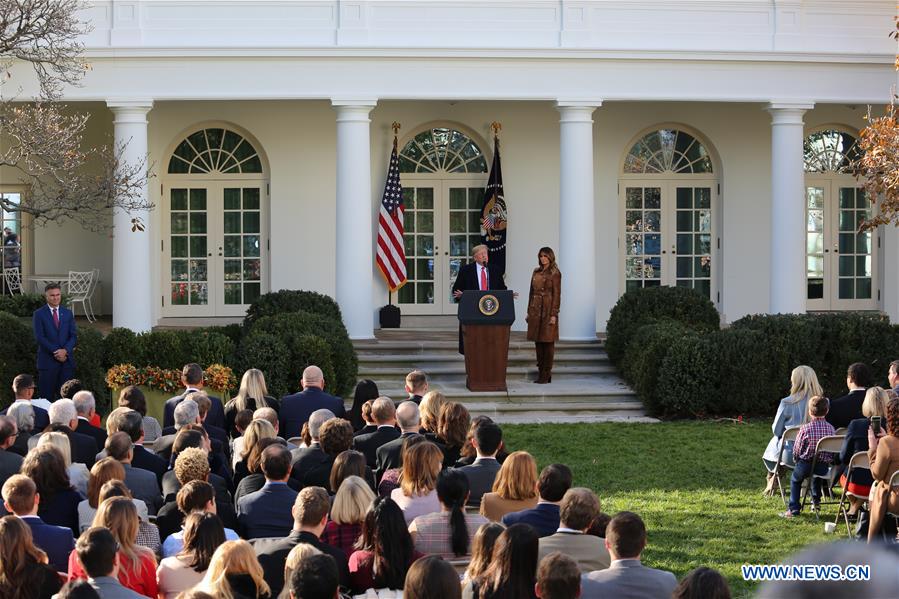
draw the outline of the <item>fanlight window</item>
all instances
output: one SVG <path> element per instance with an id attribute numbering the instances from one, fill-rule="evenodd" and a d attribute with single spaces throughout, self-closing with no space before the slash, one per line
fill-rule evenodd
<path id="1" fill-rule="evenodd" d="M 805 172 L 818 173 L 852 173 L 852 163 L 861 158 L 856 138 L 851 134 L 836 130 L 825 130 L 808 135 L 805 139 L 803 147 Z"/>
<path id="2" fill-rule="evenodd" d="M 215 174 L 219 173 L 230 174 L 243 174 L 262 173 L 262 165 L 259 155 L 251 143 L 240 135 L 232 131 L 220 128 L 210 128 L 195 132 L 183 140 L 178 146 L 171 157 L 168 168 L 168 174 Z"/>
<path id="3" fill-rule="evenodd" d="M 646 135 L 634 144 L 625 159 L 624 172 L 639 174 L 667 173 L 688 174 L 713 172 L 711 159 L 707 150 L 696 138 L 686 132 L 672 129 L 660 129 Z"/>
<path id="4" fill-rule="evenodd" d="M 406 173 L 433 173 L 437 172 L 460 173 L 487 173 L 487 162 L 481 150 L 472 139 L 460 131 L 448 128 L 432 128 L 418 134 L 403 147 L 399 157 L 400 171 Z"/>

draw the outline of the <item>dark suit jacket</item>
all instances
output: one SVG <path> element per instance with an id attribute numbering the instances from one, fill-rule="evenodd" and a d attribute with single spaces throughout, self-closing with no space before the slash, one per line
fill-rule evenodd
<path id="1" fill-rule="evenodd" d="M 43 370 L 51 368 L 60 363 L 52 356 L 54 351 L 64 348 L 67 352 L 67 362 L 74 367 L 73 352 L 77 338 L 76 328 L 73 313 L 67 308 L 60 306 L 58 312 L 60 324 L 58 329 L 54 323 L 50 308 L 46 304 L 33 312 L 33 331 L 38 346 L 37 361 L 37 370 Z"/>
<path id="2" fill-rule="evenodd" d="M 276 598 L 284 586 L 284 564 L 287 556 L 294 547 L 301 543 L 307 543 L 317 548 L 323 553 L 330 555 L 335 559 L 338 568 L 340 587 L 350 588 L 350 579 L 346 556 L 343 551 L 322 542 L 310 532 L 293 530 L 284 538 L 269 538 L 255 540 L 253 544 L 259 562 L 263 569 L 265 579 L 271 588 L 271 596 Z"/>
<path id="3" fill-rule="evenodd" d="M 461 267 L 452 288 L 453 292 L 457 291 L 476 290 L 480 290 L 480 283 L 477 273 L 477 266 L 475 262 L 471 262 Z M 495 290 L 503 290 L 507 289 L 502 276 L 496 270 L 493 265 L 488 262 L 487 266 L 488 284 L 488 289 Z"/>
<path id="4" fill-rule="evenodd" d="M 226 459 L 230 457 L 230 441 L 225 430 L 204 422 L 203 427 L 210 439 L 213 452 L 222 454 Z M 174 426 L 162 428 L 162 438 L 171 436 L 173 444 L 177 431 Z M 157 445 L 154 445 L 154 450 L 158 454 L 161 452 L 157 449 L 167 449 L 170 458 L 171 446 L 166 438 L 166 446 L 160 446 L 157 439 Z"/>
<path id="5" fill-rule="evenodd" d="M 155 515 L 157 511 L 163 503 L 163 499 L 160 488 L 160 484 L 154 472 L 137 468 L 130 464 L 122 464 L 125 470 L 125 482 L 131 492 L 133 497 L 144 501 L 147 506 L 150 515 Z"/>
<path id="6" fill-rule="evenodd" d="M 377 430 L 377 425 L 367 424 L 357 431 L 354 432 L 354 437 L 366 434 L 373 432 Z"/>
<path id="7" fill-rule="evenodd" d="M 73 488 L 58 492 L 51 498 L 41 496 L 37 515 L 46 523 L 70 529 L 73 535 L 80 535 L 80 530 L 78 516 L 78 504 L 85 498 Z"/>
<path id="8" fill-rule="evenodd" d="M 14 474 L 18 474 L 23 461 L 23 457 L 8 450 L 4 450 L 0 449 L 0 487 L 9 478 Z"/>
<path id="9" fill-rule="evenodd" d="M 68 572 L 68 556 L 74 548 L 74 537 L 71 529 L 67 527 L 51 525 L 46 523 L 39 517 L 26 517 L 21 519 L 31 528 L 34 543 L 47 554 L 50 565 L 59 572 Z"/>
<path id="10" fill-rule="evenodd" d="M 540 537 L 545 537 L 553 534 L 558 530 L 560 523 L 560 509 L 558 505 L 547 503 L 538 503 L 538 505 L 534 508 L 506 514 L 502 519 L 502 524 L 508 527 L 514 524 L 521 523 L 531 525 L 538 533 Z"/>
<path id="11" fill-rule="evenodd" d="M 327 409 L 334 413 L 336 417 L 344 418 L 346 414 L 343 400 L 331 395 L 316 387 L 307 387 L 302 392 L 285 396 L 281 401 L 281 408 L 279 414 L 280 425 L 279 429 L 280 435 L 287 439 L 299 436 L 301 432 L 303 424 L 307 422 L 313 412 L 320 409 Z"/>
<path id="12" fill-rule="evenodd" d="M 234 501 L 235 507 L 241 498 L 257 491 L 263 487 L 266 481 L 264 476 L 260 471 L 249 475 L 242 479 L 238 485 L 234 495 Z M 303 488 L 301 483 L 297 479 L 291 478 L 287 481 L 290 488 L 298 492 Z"/>
<path id="13" fill-rule="evenodd" d="M 101 451 L 104 449 L 107 436 L 106 432 L 102 429 L 92 425 L 86 420 L 79 417 L 77 426 L 74 432 L 93 438 L 97 446 L 97 451 Z"/>
<path id="14" fill-rule="evenodd" d="M 307 472 L 320 465 L 328 460 L 328 456 L 321 448 L 319 442 L 314 442 L 311 446 L 303 448 L 297 448 L 292 451 L 292 470 L 291 477 L 302 483 L 303 478 Z"/>
<path id="15" fill-rule="evenodd" d="M 20 431 L 14 443 L 9 447 L 9 451 L 22 457 L 26 456 L 28 452 L 28 442 L 32 435 L 29 433 Z"/>
<path id="16" fill-rule="evenodd" d="M 418 433 L 402 433 L 399 437 L 378 447 L 376 451 L 376 467 L 375 474 L 378 481 L 380 480 L 386 470 L 401 467 L 402 465 L 401 453 L 403 441 L 407 437 Z"/>
<path id="17" fill-rule="evenodd" d="M 152 472 L 156 475 L 161 486 L 163 476 L 167 470 L 168 465 L 166 461 L 140 445 L 133 445 L 133 451 L 132 466 Z"/>
<path id="18" fill-rule="evenodd" d="M 167 464 L 170 462 L 171 458 L 172 448 L 176 434 L 171 434 L 169 435 L 162 435 L 156 440 L 153 446 L 154 453 L 159 457 Z"/>
<path id="19" fill-rule="evenodd" d="M 462 467 L 460 470 L 468 477 L 470 488 L 470 494 L 468 505 L 475 506 L 479 506 L 484 493 L 491 492 L 494 481 L 500 469 L 500 464 L 496 459 L 490 458 L 477 458 L 472 465 Z"/>
<path id="20" fill-rule="evenodd" d="M 209 395 L 211 405 L 205 421 L 223 430 L 225 426 L 224 409 L 221 401 L 217 396 Z M 171 398 L 165 402 L 164 409 L 164 416 L 162 425 L 164 428 L 174 426 L 174 411 L 176 406 L 183 400 L 188 390 L 185 390 L 182 394 Z"/>
<path id="21" fill-rule="evenodd" d="M 210 473 L 208 482 L 213 486 L 217 502 L 227 503 L 231 503 L 231 497 L 227 483 L 222 477 L 214 473 Z M 169 470 L 163 475 L 162 482 L 162 494 L 166 501 L 174 498 L 181 486 L 175 474 L 174 470 Z"/>
<path id="22" fill-rule="evenodd" d="M 848 427 L 851 421 L 865 416 L 862 414 L 861 407 L 867 390 L 860 389 L 852 391 L 846 395 L 832 401 L 826 419 L 835 428 Z"/>
<path id="23" fill-rule="evenodd" d="M 294 520 L 291 512 L 298 493 L 285 484 L 267 482 L 261 489 L 244 497 L 237 503 L 238 525 L 241 538 L 248 539 L 275 537 L 286 537 L 292 529 Z"/>
<path id="24" fill-rule="evenodd" d="M 869 449 L 867 434 L 870 425 L 870 421 L 866 418 L 861 418 L 853 420 L 849 425 L 839 457 L 841 469 L 844 473 L 854 453 L 866 451 Z M 869 469 L 857 469 L 853 471 L 851 482 L 860 485 L 869 487 L 874 483 Z"/>
<path id="25" fill-rule="evenodd" d="M 72 462 L 85 464 L 88 469 L 92 468 L 96 460 L 96 455 L 103 447 L 98 448 L 95 441 L 92 437 L 72 431 L 68 426 L 56 424 L 50 426 L 50 430 L 63 433 L 68 437 L 70 444 Z"/>
<path id="26" fill-rule="evenodd" d="M 361 452 L 365 455 L 368 467 L 376 469 L 377 454 L 377 450 L 383 445 L 400 437 L 400 432 L 397 428 L 390 426 L 384 426 L 378 428 L 375 432 L 354 437 L 353 442 L 353 449 Z"/>
<path id="27" fill-rule="evenodd" d="M 31 404 L 34 414 L 34 423 L 33 432 L 43 432 L 49 424 L 49 416 L 46 410 L 38 406 Z M 3 410 L 0 414 L 7 416 L 8 408 Z M 20 437 L 24 436 L 27 443 L 27 439 L 31 435 L 24 435 L 20 433 Z M 27 453 L 27 446 L 22 445 L 26 447 L 24 455 Z"/>
<path id="28" fill-rule="evenodd" d="M 156 517 L 156 524 L 159 530 L 160 538 L 164 540 L 171 534 L 177 532 L 181 529 L 185 515 L 178 510 L 175 499 L 171 497 L 171 500 L 164 504 L 159 510 Z M 237 530 L 237 520 L 234 506 L 229 502 L 222 503 L 217 498 L 215 501 L 217 514 L 225 528 L 229 528 L 233 530 Z"/>

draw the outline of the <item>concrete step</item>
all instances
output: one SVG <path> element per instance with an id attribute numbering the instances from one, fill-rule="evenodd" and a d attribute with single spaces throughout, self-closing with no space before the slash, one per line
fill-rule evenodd
<path id="1" fill-rule="evenodd" d="M 387 352 L 401 354 L 434 353 L 452 353 L 461 356 L 458 352 L 458 340 L 392 340 L 388 341 L 380 340 L 359 340 L 352 342 L 358 354 Z M 604 346 L 600 341 L 595 342 L 569 342 L 556 344 L 556 352 L 579 351 L 598 353 L 604 353 Z M 535 349 L 533 342 L 512 340 L 509 345 L 510 353 L 517 351 L 534 353 Z"/>

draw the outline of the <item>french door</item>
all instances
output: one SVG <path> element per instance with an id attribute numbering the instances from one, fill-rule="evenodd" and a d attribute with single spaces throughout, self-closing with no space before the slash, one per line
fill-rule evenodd
<path id="1" fill-rule="evenodd" d="M 267 251 L 268 229 L 265 207 L 265 185 L 258 181 L 218 181 L 178 182 L 163 189 L 167 215 L 163 220 L 161 251 L 163 255 L 163 313 L 167 316 L 242 316 L 251 302 L 267 289 Z"/>
<path id="2" fill-rule="evenodd" d="M 858 224 L 872 216 L 872 206 L 865 196 L 863 189 L 857 187 L 851 179 L 845 182 L 823 178 L 818 181 L 809 176 L 806 181 L 807 310 L 872 310 L 877 308 L 878 278 L 877 251 L 879 236 L 877 230 L 858 232 Z"/>
<path id="3" fill-rule="evenodd" d="M 623 287 L 625 291 L 642 287 L 666 285 L 694 288 L 718 304 L 716 267 L 718 242 L 714 211 L 717 202 L 715 181 L 642 181 L 622 180 L 620 187 L 620 200 L 623 207 L 620 225 L 623 266 Z"/>
<path id="4" fill-rule="evenodd" d="M 398 292 L 397 300 L 404 314 L 455 314 L 457 309 L 452 297 L 452 286 L 461 266 L 470 261 L 471 248 L 480 243 L 480 218 L 485 182 L 482 178 L 444 180 L 420 178 L 414 175 L 403 175 L 405 245 L 406 263 L 408 281 Z"/>

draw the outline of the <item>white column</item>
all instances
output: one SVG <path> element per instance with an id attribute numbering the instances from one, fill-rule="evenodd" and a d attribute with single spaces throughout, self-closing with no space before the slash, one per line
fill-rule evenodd
<path id="1" fill-rule="evenodd" d="M 113 220 L 113 326 L 127 328 L 137 332 L 149 331 L 153 325 L 151 275 L 152 269 L 148 210 L 142 210 L 130 213 L 116 208 Z M 146 174 L 148 158 L 148 130 L 147 115 L 153 104 L 152 100 L 108 101 L 107 104 L 114 114 L 114 140 L 117 148 L 122 148 L 122 161 L 128 164 L 142 164 L 144 176 Z M 132 219 L 139 219 L 145 229 L 132 231 Z M 142 198 L 145 202 L 149 196 L 148 181 L 142 189 Z"/>
<path id="2" fill-rule="evenodd" d="M 806 275 L 806 253 L 803 148 L 804 135 L 803 126 L 803 114 L 814 106 L 810 103 L 784 102 L 772 102 L 766 107 L 772 116 L 772 185 L 771 204 L 770 313 L 805 313 L 807 292 Z"/>
<path id="3" fill-rule="evenodd" d="M 373 339 L 374 308 L 372 300 L 373 272 L 372 193 L 370 147 L 370 113 L 377 103 L 373 100 L 332 100 L 332 105 L 337 113 L 337 125 L 336 240 L 336 300 L 340 306 L 344 322 L 351 339 Z"/>
<path id="4" fill-rule="evenodd" d="M 592 113 L 602 102 L 560 101 L 556 103 L 560 114 L 560 245 L 557 259 L 563 270 L 560 321 L 560 338 L 570 340 L 592 340 L 596 338 L 596 286 L 594 196 L 593 126 Z"/>

